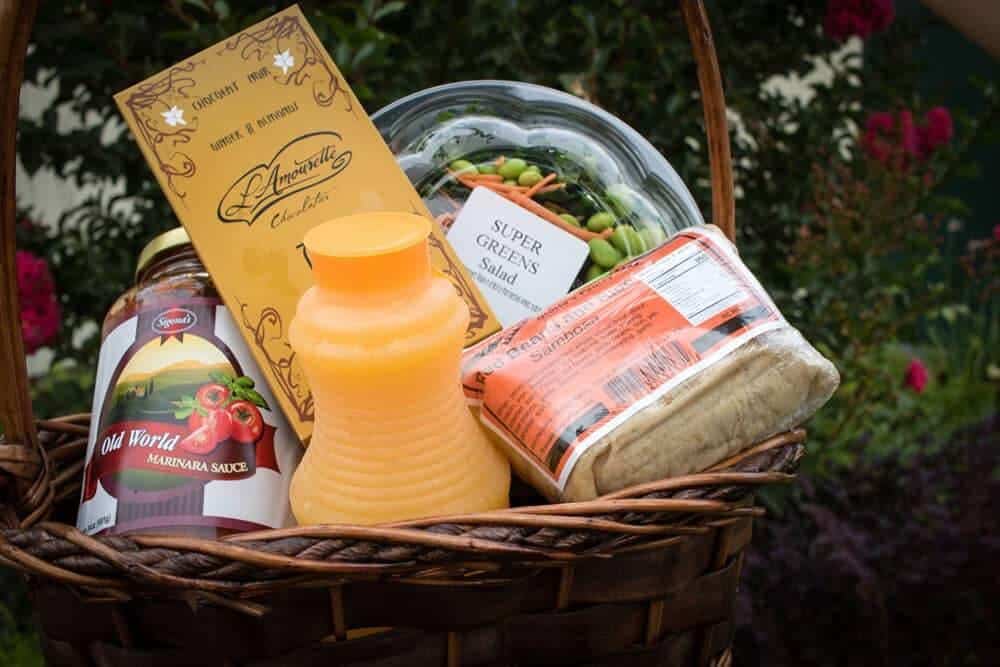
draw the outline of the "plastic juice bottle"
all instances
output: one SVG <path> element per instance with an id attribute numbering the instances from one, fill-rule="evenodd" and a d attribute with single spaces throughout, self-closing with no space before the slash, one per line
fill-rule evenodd
<path id="1" fill-rule="evenodd" d="M 427 516 L 482 511 L 508 506 L 510 471 L 506 459 L 489 441 L 466 406 L 460 387 L 460 357 L 470 312 L 445 277 L 432 273 L 427 246 L 430 223 L 426 218 L 406 213 L 366 213 L 332 220 L 309 231 L 304 239 L 316 283 L 301 297 L 288 337 L 301 362 L 314 396 L 316 420 L 312 439 L 292 482 L 290 493 L 293 513 L 300 524 L 345 523 L 372 524 Z"/>

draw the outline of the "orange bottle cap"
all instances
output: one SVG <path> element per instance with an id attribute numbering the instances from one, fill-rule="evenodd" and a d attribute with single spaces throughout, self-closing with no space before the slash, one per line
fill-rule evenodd
<path id="1" fill-rule="evenodd" d="M 305 234 L 304 242 L 317 284 L 343 295 L 368 295 L 378 292 L 392 291 L 421 283 L 432 274 L 427 241 L 431 228 L 429 220 L 419 215 L 400 212 L 372 212 L 336 218 L 313 228 Z"/>

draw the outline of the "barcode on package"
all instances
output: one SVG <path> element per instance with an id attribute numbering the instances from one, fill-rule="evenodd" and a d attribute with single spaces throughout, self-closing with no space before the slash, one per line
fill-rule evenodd
<path id="1" fill-rule="evenodd" d="M 675 341 L 669 341 L 666 346 L 650 350 L 641 364 L 625 370 L 609 380 L 605 385 L 605 391 L 620 404 L 628 405 L 643 398 L 696 360 L 681 344 Z"/>
<path id="2" fill-rule="evenodd" d="M 686 319 L 693 325 L 698 325 L 733 305 L 743 302 L 751 297 L 740 282 L 696 243 L 690 243 L 652 264 L 640 272 L 637 277 L 669 303 Z"/>

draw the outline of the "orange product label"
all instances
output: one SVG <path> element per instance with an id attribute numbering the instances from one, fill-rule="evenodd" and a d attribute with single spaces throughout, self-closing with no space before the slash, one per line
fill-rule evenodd
<path id="1" fill-rule="evenodd" d="M 682 231 L 664 245 L 595 282 L 580 288 L 537 316 L 502 331 L 466 351 L 463 361 L 463 388 L 470 403 L 481 405 L 481 419 L 494 432 L 521 451 L 562 491 L 578 458 L 602 437 L 667 392 L 759 334 L 786 325 L 782 316 L 757 280 L 741 262 L 732 246 L 718 233 L 701 227 Z"/>

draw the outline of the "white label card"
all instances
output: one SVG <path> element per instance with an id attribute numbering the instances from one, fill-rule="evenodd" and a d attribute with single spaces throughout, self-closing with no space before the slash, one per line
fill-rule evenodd
<path id="1" fill-rule="evenodd" d="M 502 325 L 507 327 L 525 318 L 536 315 L 568 293 L 589 252 L 587 243 L 486 188 L 480 187 L 474 189 L 449 231 L 447 239 L 478 285 Z"/>

